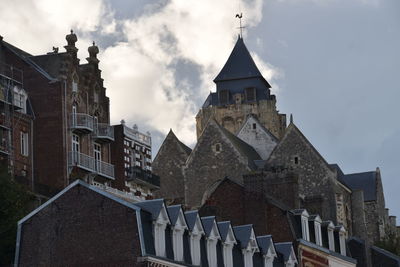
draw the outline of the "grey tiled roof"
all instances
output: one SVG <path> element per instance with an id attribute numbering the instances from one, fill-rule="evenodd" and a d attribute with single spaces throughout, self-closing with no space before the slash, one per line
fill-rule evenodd
<path id="1" fill-rule="evenodd" d="M 196 221 L 198 213 L 197 209 L 192 211 L 188 211 L 184 213 L 185 215 L 186 221 L 189 229 L 191 232 L 194 228 Z"/>
<path id="2" fill-rule="evenodd" d="M 288 261 L 292 251 L 292 243 L 290 242 L 284 242 L 282 243 L 275 243 L 275 247 L 276 251 L 282 255 L 285 262 Z"/>
<path id="3" fill-rule="evenodd" d="M 262 254 L 266 254 L 268 251 L 271 245 L 273 246 L 272 236 L 270 235 L 266 235 L 264 236 L 260 236 L 256 238 L 261 252 Z"/>
<path id="4" fill-rule="evenodd" d="M 233 229 L 236 239 L 240 242 L 241 248 L 246 248 L 250 239 L 252 229 L 252 225 L 250 224 L 246 225 L 237 226 L 233 227 Z"/>
<path id="5" fill-rule="evenodd" d="M 181 205 L 174 205 L 172 206 L 168 206 L 167 209 L 168 213 L 171 223 L 171 225 L 175 225 L 178 219 L 180 210 L 181 210 Z"/>
<path id="6" fill-rule="evenodd" d="M 205 234 L 208 237 L 210 234 L 212 230 L 214 224 L 215 218 L 215 216 L 210 216 L 208 217 L 201 217 L 201 219 L 203 226 Z"/>
<path id="7" fill-rule="evenodd" d="M 214 80 L 214 82 L 239 79 L 257 77 L 264 79 L 257 67 L 249 52 L 244 43 L 242 38 L 238 38 L 238 39 L 227 61 L 224 66 L 220 72 Z"/>
<path id="8" fill-rule="evenodd" d="M 228 234 L 230 223 L 230 221 L 226 221 L 222 222 L 218 222 L 217 225 L 221 236 L 221 240 L 224 241 L 226 240 Z"/>
<path id="9" fill-rule="evenodd" d="M 151 213 L 153 221 L 154 219 L 155 221 L 158 217 L 162 208 L 164 201 L 163 199 L 156 199 L 152 200 L 149 200 L 141 202 L 135 203 L 135 205 L 150 213 Z"/>
<path id="10" fill-rule="evenodd" d="M 344 175 L 341 179 L 342 179 L 343 183 L 351 189 L 354 190 L 363 190 L 364 196 L 364 201 L 372 201 L 376 200 L 376 173 L 375 171 L 371 171 L 369 172 L 357 173 Z"/>
<path id="11" fill-rule="evenodd" d="M 253 170 L 257 169 L 257 167 L 254 161 L 259 160 L 261 160 L 261 158 L 254 148 L 221 126 L 216 122 L 216 123 L 221 130 L 239 152 L 240 153 L 248 159 L 248 166 Z"/>

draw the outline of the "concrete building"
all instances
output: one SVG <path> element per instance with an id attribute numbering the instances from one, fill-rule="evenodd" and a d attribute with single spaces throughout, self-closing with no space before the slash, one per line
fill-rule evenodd
<path id="1" fill-rule="evenodd" d="M 145 134 L 139 131 L 136 125 L 132 128 L 126 126 L 123 120 L 121 124 L 113 126 L 115 139 L 111 145 L 111 158 L 115 168 L 115 179 L 111 184 L 112 187 L 120 190 L 132 193 L 142 200 L 152 198 L 153 194 L 153 191 L 159 189 L 160 181 L 158 176 L 152 173 L 152 162 L 151 139 L 150 133 Z"/>

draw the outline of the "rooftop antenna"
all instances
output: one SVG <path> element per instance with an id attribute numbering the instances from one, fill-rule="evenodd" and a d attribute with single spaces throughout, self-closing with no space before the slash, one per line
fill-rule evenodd
<path id="1" fill-rule="evenodd" d="M 239 24 L 240 26 L 239 25 L 240 33 L 240 38 L 243 38 L 242 32 L 243 28 L 244 28 L 246 27 L 242 26 L 242 13 L 238 14 L 237 13 L 235 17 L 238 18 L 239 18 Z"/>

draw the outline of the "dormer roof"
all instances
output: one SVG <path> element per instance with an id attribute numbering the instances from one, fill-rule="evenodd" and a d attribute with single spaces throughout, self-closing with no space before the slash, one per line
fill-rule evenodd
<path id="1" fill-rule="evenodd" d="M 233 230 L 236 238 L 240 243 L 242 249 L 245 249 L 249 246 L 256 249 L 256 251 L 259 251 L 257 241 L 255 237 L 253 226 L 250 224 L 247 225 L 237 226 L 233 227 Z"/>
<path id="2" fill-rule="evenodd" d="M 198 233 L 204 233 L 204 228 L 202 222 L 198 213 L 198 210 L 192 210 L 194 211 L 189 211 L 185 212 L 185 216 L 187 224 L 189 231 L 194 232 L 194 231 Z"/>
<path id="3" fill-rule="evenodd" d="M 208 217 L 202 217 L 201 219 L 206 237 L 209 238 L 213 237 L 219 239 L 220 239 L 220 234 L 216 223 L 215 216 L 210 216 Z"/>
<path id="4" fill-rule="evenodd" d="M 271 235 L 267 235 L 263 236 L 259 236 L 256 238 L 257 240 L 258 245 L 262 254 L 267 255 L 269 251 L 273 254 L 271 255 L 276 255 L 276 253 L 273 241 Z"/>
<path id="5" fill-rule="evenodd" d="M 277 252 L 282 255 L 285 263 L 289 262 L 293 262 L 297 263 L 297 260 L 294 251 L 293 246 L 291 242 L 283 242 L 281 243 L 275 243 L 275 247 Z"/>
<path id="6" fill-rule="evenodd" d="M 221 239 L 223 242 L 236 244 L 237 243 L 230 221 L 226 221 L 222 222 L 219 222 L 217 223 L 218 227 L 221 237 Z"/>
<path id="7" fill-rule="evenodd" d="M 244 43 L 243 38 L 239 37 L 227 61 L 224 66 L 220 72 L 214 80 L 216 82 L 242 79 L 251 78 L 261 78 L 268 88 L 271 87 L 267 81 L 266 81 L 257 67 L 254 61 Z"/>
<path id="8" fill-rule="evenodd" d="M 184 228 L 188 228 L 187 225 L 186 219 L 183 212 L 182 205 L 174 205 L 172 206 L 168 206 L 167 209 L 170 220 L 171 225 L 173 226 L 178 225 Z"/>
<path id="9" fill-rule="evenodd" d="M 161 211 L 162 213 L 164 209 L 166 213 L 164 200 L 162 199 L 155 199 L 153 200 L 149 200 L 141 202 L 135 203 L 135 205 L 150 213 L 152 215 L 152 219 L 155 220 L 156 220 L 159 218 Z"/>

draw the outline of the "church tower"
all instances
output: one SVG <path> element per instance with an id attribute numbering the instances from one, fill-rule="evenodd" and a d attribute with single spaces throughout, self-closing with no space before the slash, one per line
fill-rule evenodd
<path id="1" fill-rule="evenodd" d="M 256 117 L 262 125 L 270 131 L 273 135 L 279 139 L 283 136 L 284 131 L 286 127 L 286 115 L 278 112 L 276 108 L 276 97 L 270 93 L 271 86 L 262 75 L 257 67 L 244 43 L 243 39 L 240 35 L 226 63 L 220 72 L 214 80 L 216 84 L 216 92 L 211 92 L 196 117 L 196 123 L 197 139 L 201 135 L 210 117 L 212 117 L 222 126 L 234 134 L 236 134 L 249 115 Z"/>

